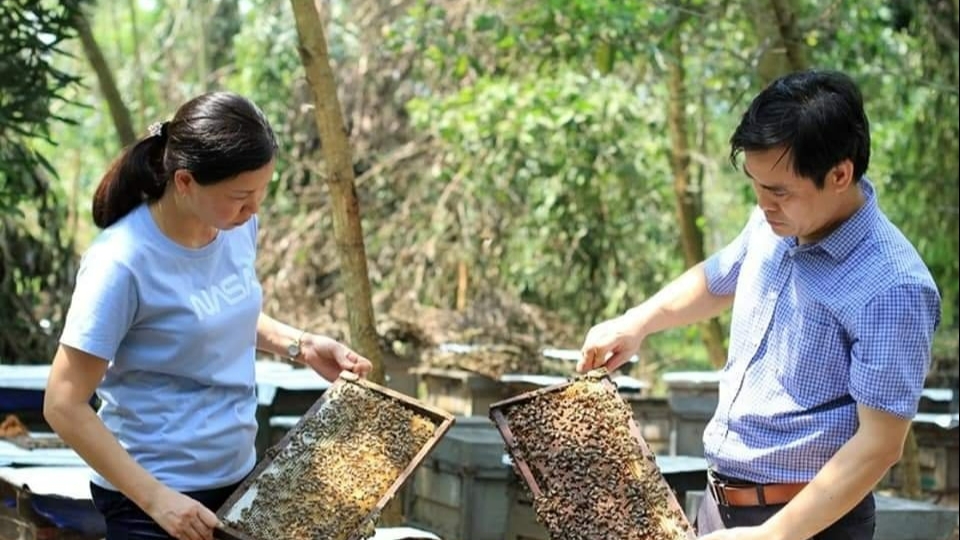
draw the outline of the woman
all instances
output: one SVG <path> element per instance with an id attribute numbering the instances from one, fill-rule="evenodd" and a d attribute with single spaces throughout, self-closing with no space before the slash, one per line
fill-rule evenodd
<path id="1" fill-rule="evenodd" d="M 214 512 L 255 465 L 255 350 L 288 356 L 309 366 L 330 381 L 344 369 L 365 376 L 372 366 L 369 361 L 335 340 L 294 329 L 261 313 L 262 291 L 254 271 L 257 233 L 256 214 L 274 172 L 277 143 L 267 120 L 254 104 L 235 94 L 218 92 L 202 95 L 182 105 L 171 121 L 152 127 L 150 135 L 133 145 L 110 167 L 96 190 L 93 205 L 94 222 L 103 230 L 83 257 L 71 304 L 47 385 L 44 413 L 49 424 L 93 469 L 91 488 L 95 504 L 106 518 L 108 540 L 174 537 L 181 540 L 209 540 L 218 522 Z M 87 405 L 95 390 L 102 401 L 99 416 Z"/>

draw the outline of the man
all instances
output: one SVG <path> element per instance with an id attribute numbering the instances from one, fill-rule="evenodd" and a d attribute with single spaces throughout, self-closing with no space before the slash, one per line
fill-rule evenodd
<path id="1" fill-rule="evenodd" d="M 872 489 L 899 457 L 918 403 L 930 359 L 932 338 L 940 317 L 940 299 L 934 281 L 914 248 L 878 208 L 874 188 L 865 176 L 870 154 L 869 126 L 858 87 L 841 73 L 812 71 L 787 75 L 773 82 L 754 99 L 731 139 L 731 159 L 743 156 L 743 171 L 752 183 L 759 204 L 745 227 L 732 243 L 620 317 L 599 324 L 588 331 L 578 369 L 618 368 L 637 351 L 643 339 L 652 333 L 707 319 L 733 307 L 728 358 L 720 379 L 718 407 L 704 434 L 705 456 L 709 465 L 708 488 L 695 523 L 704 540 L 863 540 L 872 538 L 875 524 Z"/>

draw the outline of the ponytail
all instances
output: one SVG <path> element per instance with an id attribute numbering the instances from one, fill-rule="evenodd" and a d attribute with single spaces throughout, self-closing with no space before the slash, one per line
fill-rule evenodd
<path id="1" fill-rule="evenodd" d="M 144 202 L 159 199 L 163 194 L 167 180 L 163 165 L 163 156 L 167 136 L 164 129 L 162 133 L 149 135 L 126 149 L 110 166 L 98 185 L 93 200 L 92 213 L 95 224 L 100 228 L 106 228 L 122 218 Z"/>
<path id="2" fill-rule="evenodd" d="M 262 111 L 248 99 L 230 92 L 211 92 L 195 97 L 181 106 L 171 120 L 151 125 L 149 135 L 127 149 L 109 168 L 97 187 L 93 202 L 93 220 L 99 228 L 109 227 L 141 204 L 161 198 L 174 171 L 188 170 L 197 184 L 205 186 L 224 181 L 244 172 L 259 169 L 275 158 L 278 146 L 274 133 Z"/>

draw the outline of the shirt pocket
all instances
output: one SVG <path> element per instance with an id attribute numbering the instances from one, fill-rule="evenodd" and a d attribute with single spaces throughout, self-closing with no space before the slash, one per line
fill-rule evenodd
<path id="1" fill-rule="evenodd" d="M 810 407 L 818 405 L 827 399 L 832 399 L 847 392 L 849 383 L 850 347 L 844 328 L 832 314 L 819 306 L 798 312 L 785 329 L 781 348 L 784 352 L 778 362 L 777 376 L 785 388 L 792 389 L 791 394 L 800 405 Z"/>

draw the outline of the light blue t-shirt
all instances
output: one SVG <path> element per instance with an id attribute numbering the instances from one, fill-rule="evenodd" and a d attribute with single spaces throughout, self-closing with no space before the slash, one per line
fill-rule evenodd
<path id="1" fill-rule="evenodd" d="M 256 217 L 236 229 L 220 231 L 214 241 L 200 249 L 185 248 L 165 236 L 156 225 L 146 205 L 142 205 L 101 233 L 83 257 L 61 340 L 63 344 L 109 361 L 109 366 L 97 392 L 103 403 L 98 415 L 136 461 L 167 486 L 180 491 L 214 489 L 240 481 L 255 465 L 254 439 L 256 434 L 255 359 L 256 327 L 262 304 L 262 291 L 254 269 L 257 231 Z M 114 488 L 96 472 L 91 481 L 107 489 Z"/>

